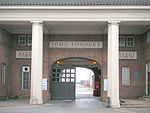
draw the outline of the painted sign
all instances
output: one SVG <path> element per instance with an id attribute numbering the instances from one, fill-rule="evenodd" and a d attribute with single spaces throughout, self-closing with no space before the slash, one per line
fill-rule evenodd
<path id="1" fill-rule="evenodd" d="M 47 90 L 47 78 L 43 78 L 42 81 L 42 90 Z"/>
<path id="2" fill-rule="evenodd" d="M 119 52 L 119 59 L 137 59 L 137 52 Z M 32 55 L 31 51 L 16 51 L 16 58 L 31 58 L 31 53 Z"/>
<path id="3" fill-rule="evenodd" d="M 119 52 L 119 59 L 137 59 L 137 52 Z"/>
<path id="4" fill-rule="evenodd" d="M 16 51 L 16 58 L 31 58 L 31 51 Z"/>
<path id="5" fill-rule="evenodd" d="M 49 47 L 52 48 L 103 48 L 103 42 L 99 42 L 98 40 L 98 42 L 88 41 L 50 41 L 49 43 Z"/>
<path id="6" fill-rule="evenodd" d="M 108 89 L 108 83 L 107 79 L 104 79 L 104 91 L 107 91 Z"/>

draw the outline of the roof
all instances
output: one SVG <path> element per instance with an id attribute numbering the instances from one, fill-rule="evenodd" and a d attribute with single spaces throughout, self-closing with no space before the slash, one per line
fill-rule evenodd
<path id="1" fill-rule="evenodd" d="M 96 5 L 150 5 L 150 0 L 0 0 L 0 6 L 34 6 L 39 5 L 37 6 L 41 5 L 54 6 L 59 6 L 57 5 L 64 6 L 62 5 L 68 6 L 72 5 L 79 6 Z"/>

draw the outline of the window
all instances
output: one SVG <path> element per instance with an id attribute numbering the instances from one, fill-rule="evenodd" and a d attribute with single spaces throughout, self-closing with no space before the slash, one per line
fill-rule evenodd
<path id="1" fill-rule="evenodd" d="M 21 46 L 31 46 L 32 44 L 32 35 L 18 35 L 18 45 Z"/>
<path id="2" fill-rule="evenodd" d="M 30 67 L 28 66 L 23 66 L 22 69 L 22 89 L 24 90 L 28 90 L 30 86 Z"/>
<path id="3" fill-rule="evenodd" d="M 150 31 L 148 31 L 147 34 L 147 44 L 150 43 Z"/>
<path id="4" fill-rule="evenodd" d="M 21 46 L 26 46 L 26 35 L 19 35 L 18 38 L 18 45 Z"/>
<path id="5" fill-rule="evenodd" d="M 150 63 L 148 63 L 147 66 L 147 71 L 150 72 Z"/>
<path id="6" fill-rule="evenodd" d="M 121 47 L 125 47 L 125 36 L 120 36 L 119 39 L 119 46 Z"/>
<path id="7" fill-rule="evenodd" d="M 134 37 L 132 36 L 127 36 L 126 41 L 127 47 L 134 47 Z"/>
<path id="8" fill-rule="evenodd" d="M 58 69 L 52 69 L 53 73 L 52 71 L 52 81 L 55 82 L 75 82 L 75 69 L 62 69 L 56 68 Z"/>
<path id="9" fill-rule="evenodd" d="M 2 30 L 2 42 L 5 43 L 6 43 L 6 31 Z"/>
<path id="10" fill-rule="evenodd" d="M 32 35 L 27 35 L 27 45 L 30 46 L 32 45 Z"/>
<path id="11" fill-rule="evenodd" d="M 5 64 L 2 63 L 1 68 L 1 83 L 4 84 L 5 84 L 5 73 L 6 69 L 5 68 Z"/>
<path id="12" fill-rule="evenodd" d="M 130 86 L 130 67 L 122 67 L 122 85 L 125 86 Z"/>

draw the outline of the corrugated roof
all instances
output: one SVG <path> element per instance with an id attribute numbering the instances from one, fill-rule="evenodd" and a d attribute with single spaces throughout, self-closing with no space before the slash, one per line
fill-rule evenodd
<path id="1" fill-rule="evenodd" d="M 46 5 L 50 6 L 65 5 L 69 6 L 70 5 L 79 5 L 83 6 L 86 5 L 84 6 L 89 5 L 150 5 L 150 0 L 0 0 L 0 5 L 3 6 L 11 6 L 16 5 L 20 6 L 25 5 L 31 6 L 29 5 Z"/>

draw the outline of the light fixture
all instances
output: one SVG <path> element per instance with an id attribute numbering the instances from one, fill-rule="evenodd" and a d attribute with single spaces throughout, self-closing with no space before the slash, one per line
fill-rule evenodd
<path id="1" fill-rule="evenodd" d="M 61 61 L 57 61 L 57 64 L 65 64 Z"/>
<path id="2" fill-rule="evenodd" d="M 57 61 L 57 64 L 60 64 L 60 61 Z"/>
<path id="3" fill-rule="evenodd" d="M 96 64 L 95 60 L 93 63 L 92 61 L 92 64 Z"/>

